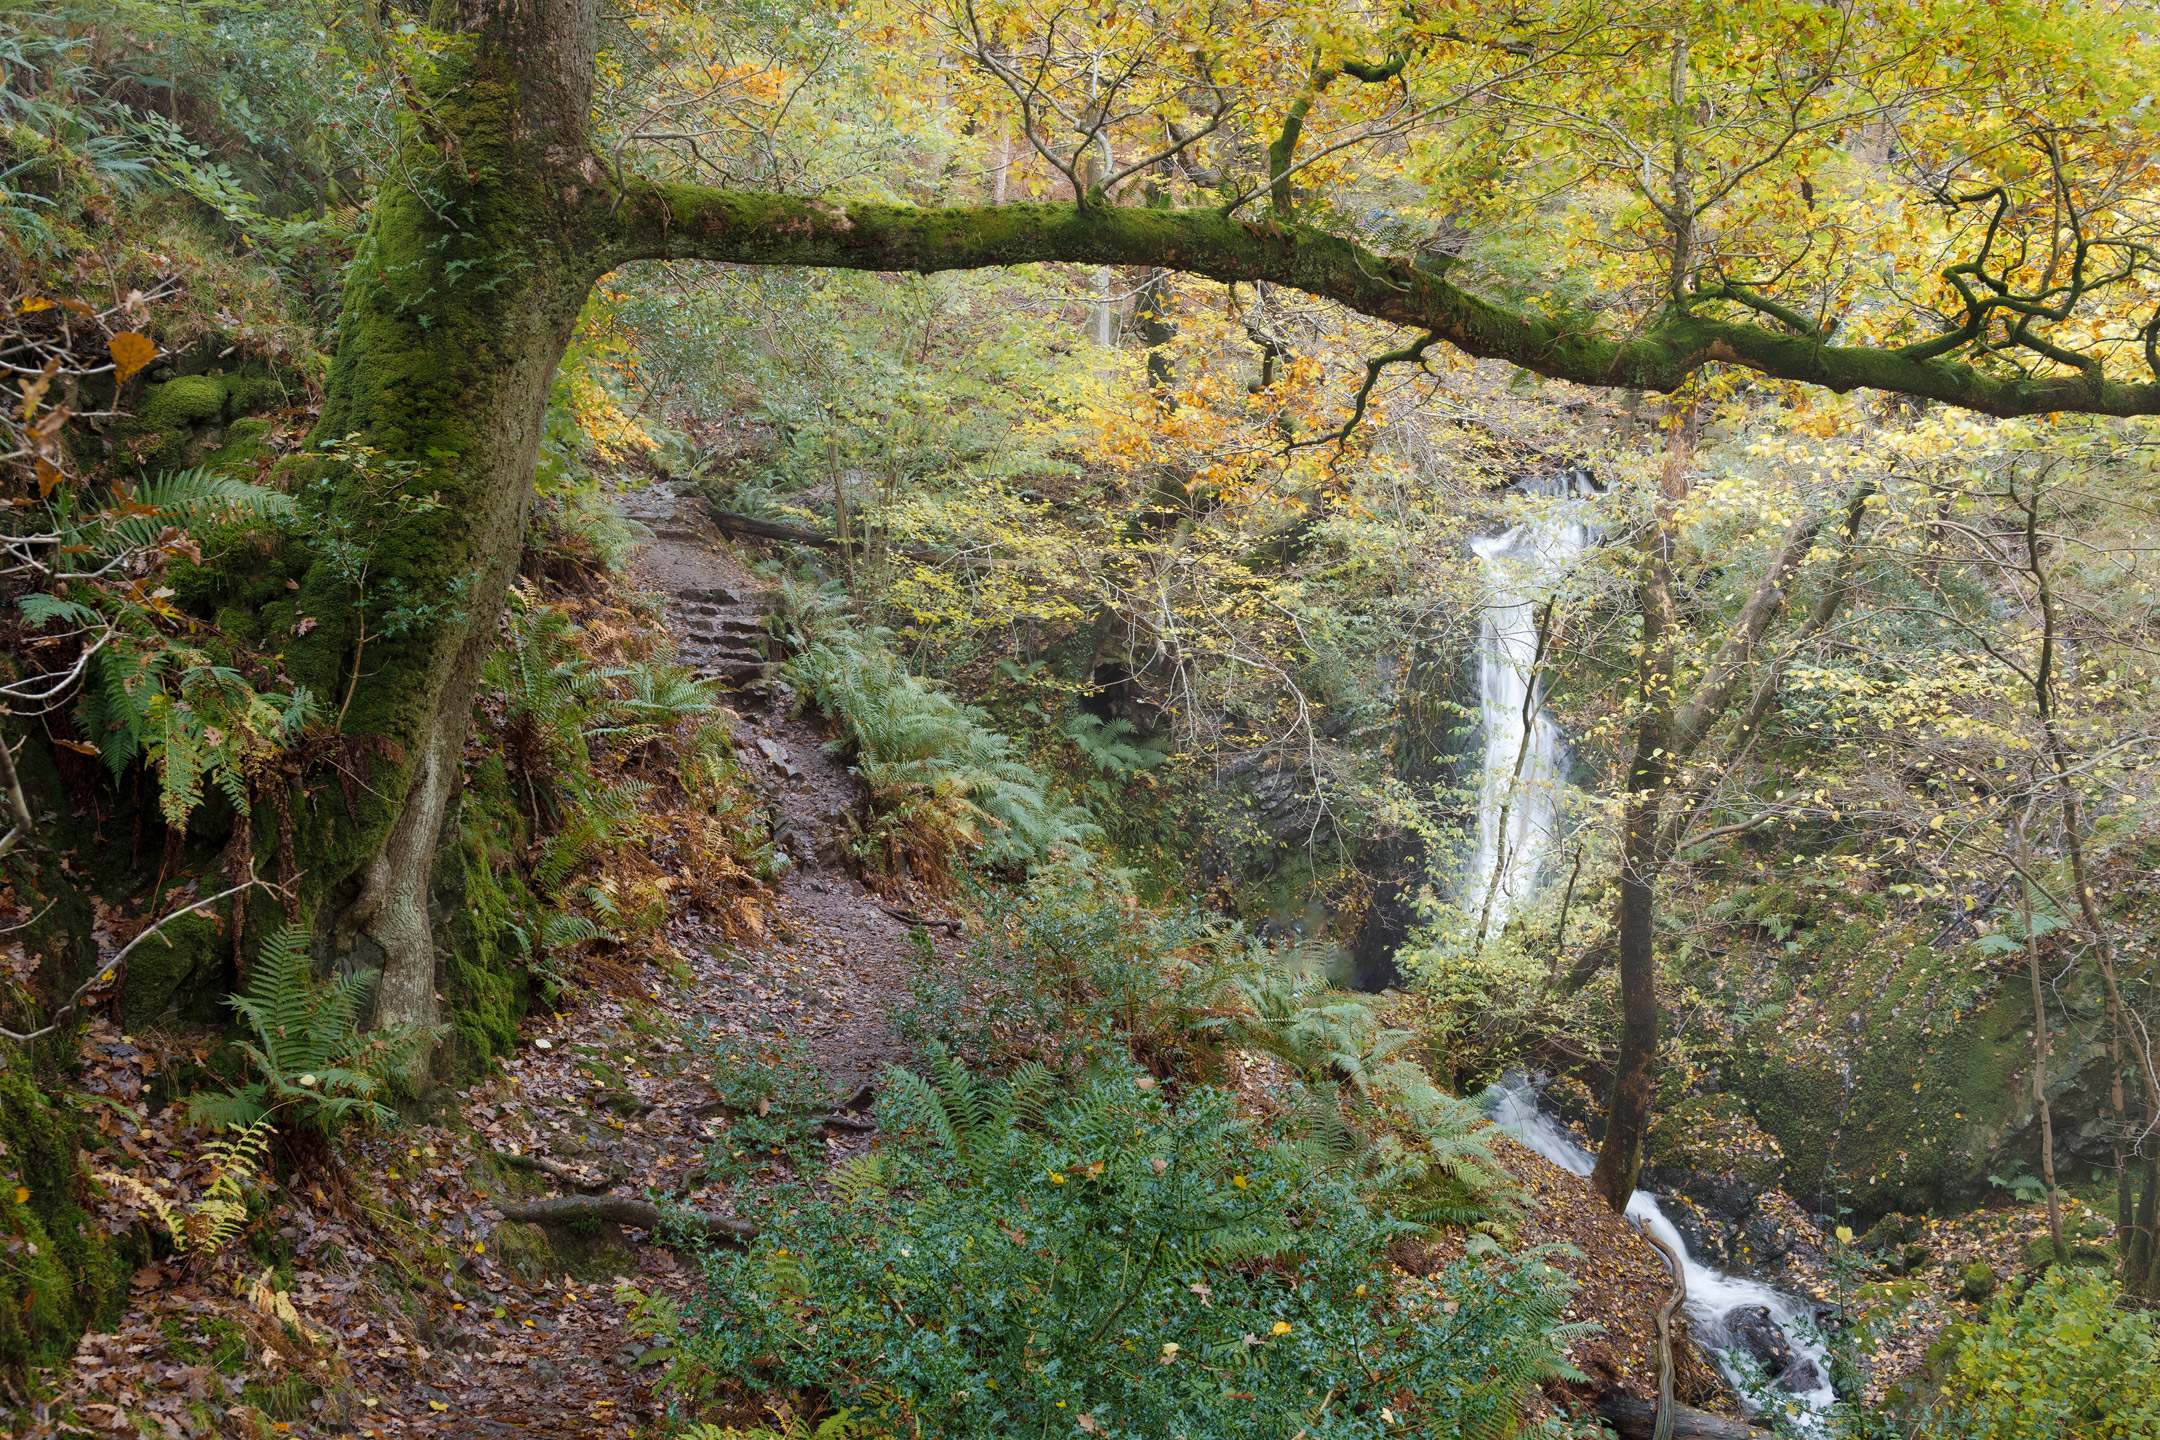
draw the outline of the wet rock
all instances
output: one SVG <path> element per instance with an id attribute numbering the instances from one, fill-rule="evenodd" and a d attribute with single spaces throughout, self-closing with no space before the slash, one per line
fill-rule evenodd
<path id="1" fill-rule="evenodd" d="M 1784 1333 L 1766 1306 L 1748 1306 L 1736 1309 L 1725 1316 L 1725 1324 L 1735 1344 L 1755 1359 L 1769 1376 L 1780 1377 L 1789 1371 L 1797 1357 Z"/>

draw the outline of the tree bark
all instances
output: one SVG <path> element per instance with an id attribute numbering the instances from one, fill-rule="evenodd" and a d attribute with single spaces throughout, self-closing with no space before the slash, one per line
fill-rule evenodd
<path id="1" fill-rule="evenodd" d="M 1273 282 L 1341 303 L 1372 318 L 1427 331 L 1473 357 L 1505 359 L 1534 373 L 1594 386 L 1670 393 L 1713 360 L 1842 393 L 1868 387 L 2006 417 L 2058 411 L 2118 415 L 2160 414 L 2160 384 L 2097 380 L 2091 374 L 2037 378 L 1986 373 L 1956 361 L 1898 350 L 1837 346 L 1762 326 L 1673 311 L 1635 338 L 1590 335 L 1575 321 L 1506 309 L 1415 266 L 1410 258 L 1379 256 L 1344 238 L 1304 225 L 1239 220 L 1209 209 L 1123 207 L 1094 202 L 943 208 L 855 204 L 632 179 L 626 183 L 608 254 L 609 267 L 642 258 L 927 273 L 1046 262 L 1168 268 L 1225 282 Z M 596 196 L 587 203 L 605 211 L 614 197 Z"/>
<path id="2" fill-rule="evenodd" d="M 1675 774 L 1730 706 L 1753 652 L 1784 603 L 1786 582 L 1812 549 L 1821 519 L 1804 517 L 1791 526 L 1740 616 L 1685 702 L 1676 704 L 1674 651 L 1678 621 L 1672 589 L 1670 507 L 1685 497 L 1685 468 L 1693 448 L 1685 427 L 1677 425 L 1670 440 L 1658 517 L 1647 529 L 1637 587 L 1643 647 L 1638 677 L 1639 720 L 1628 774 L 1615 948 L 1619 968 L 1622 1031 L 1607 1120 L 1591 1184 L 1616 1213 L 1623 1211 L 1639 1177 L 1654 1091 L 1659 1024 L 1655 961 L 1655 889 L 1667 855 L 1663 807 Z"/>
<path id="3" fill-rule="evenodd" d="M 2069 1251 L 2064 1238 L 2053 1151 L 2052 1114 L 2047 1092 L 2050 1046 L 2037 936 L 2034 931 L 2030 854 L 2025 839 L 2023 817 L 2013 816 L 2012 838 L 2019 871 L 2021 912 L 2031 997 L 2034 1008 L 2034 1050 L 2032 1089 L 2041 1131 L 2041 1170 L 2047 1189 L 2049 1230 L 2057 1263 L 2068 1263 Z"/>

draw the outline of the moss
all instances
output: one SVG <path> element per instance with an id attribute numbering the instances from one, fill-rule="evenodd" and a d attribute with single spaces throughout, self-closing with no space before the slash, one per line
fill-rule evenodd
<path id="1" fill-rule="evenodd" d="M 205 375 L 181 376 L 149 388 L 138 417 L 145 423 L 160 428 L 181 427 L 216 422 L 225 416 L 226 388 L 221 379 Z"/>
<path id="2" fill-rule="evenodd" d="M 1729 1094 L 1686 1099 L 1658 1113 L 1646 1140 L 1646 1162 L 1657 1168 L 1737 1175 L 1750 1183 L 1767 1188 L 1780 1184 L 1784 1176 L 1785 1158 L 1779 1143 L 1756 1123 L 1743 1100 Z"/>
<path id="3" fill-rule="evenodd" d="M 512 858 L 522 849 L 524 828 L 502 760 L 495 756 L 476 768 L 461 799 L 457 820 L 461 864 L 437 902 L 447 913 L 439 935 L 449 1019 L 457 1038 L 451 1066 L 469 1073 L 482 1069 L 492 1058 L 510 1055 L 517 1045 L 517 1030 L 533 999 L 516 927 L 538 908 Z"/>
<path id="4" fill-rule="evenodd" d="M 260 361 L 236 373 L 182 373 L 147 387 L 132 416 L 107 428 L 105 437 L 149 473 L 207 464 L 234 469 L 261 458 L 269 422 L 253 413 L 284 404 L 285 388 Z"/>
<path id="5" fill-rule="evenodd" d="M 191 914 L 166 925 L 160 935 L 138 948 L 129 958 L 120 1001 L 124 1026 L 139 1030 L 170 1016 L 221 1025 L 230 1017 L 218 1000 L 231 989 L 231 943 L 224 926 L 201 914 Z"/>
<path id="6" fill-rule="evenodd" d="M 224 442 L 203 456 L 203 463 L 223 470 L 237 470 L 265 454 L 262 442 L 269 429 L 269 422 L 263 418 L 247 417 L 236 420 L 226 429 Z"/>
<path id="7" fill-rule="evenodd" d="M 29 1071 L 18 1055 L 0 1073 L 0 1203 L 0 1247 L 7 1255 L 0 1269 L 0 1365 L 13 1372 L 67 1354 L 82 1331 L 114 1317 L 125 1296 L 126 1278 L 148 1252 L 138 1237 L 112 1237 L 83 1207 L 94 1186 L 79 1157 L 90 1140 L 75 1117 L 59 1108 Z"/>
<path id="8" fill-rule="evenodd" d="M 497 1226 L 490 1237 L 498 1264 L 510 1274 L 528 1284 L 538 1284 L 560 1267 L 546 1231 L 536 1224 L 506 1222 Z"/>
<path id="9" fill-rule="evenodd" d="M 1946 962 L 1929 937 L 1877 918 L 1872 907 L 1833 880 L 1779 875 L 1765 882 L 1732 887 L 1707 910 L 1747 950 L 1695 979 L 1704 989 L 1738 985 L 1737 1032 L 1715 1063 L 1726 1090 L 1745 1099 L 1757 1123 L 1779 1142 L 1788 1160 L 1785 1188 L 1806 1207 L 1825 1212 L 1846 1204 L 1861 1225 L 1888 1211 L 1956 1207 L 1984 1197 L 1989 1173 L 2018 1156 L 2037 1162 L 2037 1131 L 2025 1068 L 2031 1061 L 2029 1000 L 2018 985 L 2002 990 L 1987 967 Z M 2058 1044 L 2052 1096 L 2092 1084 L 2101 1071 L 2088 1040 L 2068 1036 Z M 2057 1135 L 2071 1135 L 2062 1118 L 2071 1108 L 2058 1099 Z"/>

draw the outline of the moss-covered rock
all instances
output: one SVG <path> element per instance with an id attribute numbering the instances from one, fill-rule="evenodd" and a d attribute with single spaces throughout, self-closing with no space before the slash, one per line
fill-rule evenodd
<path id="1" fill-rule="evenodd" d="M 1754 1120 L 1744 1100 L 1728 1094 L 1686 1098 L 1657 1115 L 1646 1138 L 1645 1161 L 1653 1171 L 1732 1175 L 1758 1188 L 1770 1188 L 1783 1182 L 1786 1161 L 1780 1143 Z"/>
<path id="2" fill-rule="evenodd" d="M 1738 893 L 1749 920 L 1770 927 L 1774 902 L 1790 906 L 1789 924 L 1768 928 L 1779 939 L 1770 993 L 1724 1058 L 1723 1080 L 1783 1150 L 1787 1164 L 1785 1186 L 1801 1203 L 1821 1213 L 1848 1205 L 1862 1225 L 1890 1210 L 1919 1211 L 1969 1204 L 1988 1193 L 1987 1175 L 2015 1156 L 2037 1163 L 2037 1126 L 2029 1078 L 2032 1053 L 2030 999 L 2023 985 L 1999 986 L 1991 974 L 1968 965 L 1951 966 L 1920 936 L 1791 887 Z M 2058 1036 L 2050 1073 L 2061 1164 L 2085 1139 L 2071 1115 L 2098 1115 L 2105 1051 L 2089 1038 Z M 2073 982 L 2062 993 L 2073 1009 L 2092 1005 Z"/>
<path id="3" fill-rule="evenodd" d="M 506 1222 L 495 1227 L 491 1239 L 498 1266 L 514 1277 L 529 1285 L 540 1283 L 561 1267 L 545 1230 L 537 1224 Z"/>
<path id="4" fill-rule="evenodd" d="M 87 1140 L 75 1116 L 56 1105 L 19 1051 L 0 1070 L 0 1246 L 7 1262 L 0 1265 L 0 1367 L 17 1372 L 67 1353 L 84 1330 L 115 1315 L 126 1291 L 126 1278 L 147 1254 L 139 1240 L 112 1237 L 84 1208 L 95 1184 L 78 1159 Z"/>
<path id="5" fill-rule="evenodd" d="M 121 993 L 121 1015 L 128 1029 L 140 1029 L 164 1019 L 177 1018 L 218 1025 L 231 1018 L 219 1001 L 232 987 L 231 939 L 223 925 L 203 914 L 191 914 L 167 923 L 158 935 L 138 948 L 129 957 Z"/>
<path id="6" fill-rule="evenodd" d="M 171 373 L 164 366 L 154 373 L 162 378 L 146 386 L 139 400 L 128 406 L 133 415 L 108 427 L 104 433 L 117 452 L 151 474 L 205 464 L 232 467 L 248 465 L 260 457 L 268 422 L 255 413 L 282 403 L 284 390 L 264 365 L 259 362 L 230 373 L 213 366 L 203 373 Z M 179 368 L 191 368 L 183 356 Z"/>

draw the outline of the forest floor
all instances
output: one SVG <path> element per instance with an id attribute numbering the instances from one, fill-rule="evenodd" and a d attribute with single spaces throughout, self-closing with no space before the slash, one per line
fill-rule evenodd
<path id="1" fill-rule="evenodd" d="M 499 1206 L 555 1193 L 643 1197 L 656 1191 L 725 1216 L 730 1186 L 705 1174 L 719 1100 L 715 1053 L 800 1042 L 815 1055 L 837 1117 L 825 1145 L 832 1159 L 867 1147 L 873 1126 L 862 1090 L 903 1054 L 890 1019 L 907 998 L 914 960 L 955 944 L 948 925 L 913 926 L 840 863 L 858 781 L 827 752 L 817 717 L 794 714 L 785 685 L 743 671 L 728 678 L 753 682 L 732 696 L 739 759 L 795 862 L 766 901 L 762 942 L 733 940 L 715 916 L 676 914 L 664 930 L 666 963 L 608 977 L 567 1013 L 534 1013 L 522 1026 L 524 1045 L 495 1075 L 442 1101 L 437 1122 L 409 1125 L 346 1145 L 338 1196 L 311 1182 L 271 1188 L 270 1220 L 291 1259 L 251 1277 L 248 1265 L 163 1262 L 136 1274 L 127 1315 L 112 1331 L 85 1337 L 71 1365 L 45 1373 L 21 1434 L 202 1434 L 206 1414 L 229 1435 L 627 1437 L 654 1433 L 656 1364 L 632 1320 L 635 1295 L 615 1281 L 680 1296 L 691 1278 L 672 1251 L 616 1224 L 567 1243 L 568 1266 L 503 1220 Z M 771 597 L 690 504 L 655 486 L 623 506 L 655 532 L 629 583 L 662 596 L 679 654 L 694 664 L 710 657 L 699 636 L 753 629 Z M 100 1032 L 99 1083 L 134 1103 L 159 1063 L 146 1050 Z M 158 1113 L 139 1105 L 126 1140 L 183 1151 Z"/>

